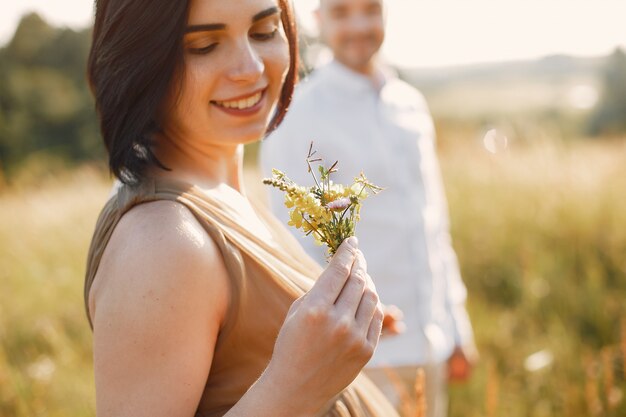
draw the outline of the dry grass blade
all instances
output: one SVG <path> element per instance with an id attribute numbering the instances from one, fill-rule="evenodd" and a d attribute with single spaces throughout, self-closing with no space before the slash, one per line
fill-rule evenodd
<path id="1" fill-rule="evenodd" d="M 426 417 L 427 410 L 426 385 L 425 377 L 425 373 L 423 368 L 418 368 L 416 374 L 415 384 L 416 408 L 414 416 L 419 417 Z"/>

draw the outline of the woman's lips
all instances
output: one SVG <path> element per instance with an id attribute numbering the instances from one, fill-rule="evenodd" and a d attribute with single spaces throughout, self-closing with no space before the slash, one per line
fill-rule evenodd
<path id="1" fill-rule="evenodd" d="M 248 116 L 256 113 L 262 109 L 265 100 L 264 99 L 266 95 L 266 88 L 248 96 L 231 100 L 221 101 L 216 100 L 210 102 L 218 109 L 228 114 L 238 116 Z"/>

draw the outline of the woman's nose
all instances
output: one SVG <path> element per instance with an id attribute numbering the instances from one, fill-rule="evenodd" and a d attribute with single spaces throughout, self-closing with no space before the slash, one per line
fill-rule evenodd
<path id="1" fill-rule="evenodd" d="M 261 77 L 265 69 L 264 63 L 258 52 L 248 41 L 242 41 L 237 46 L 236 51 L 233 51 L 232 59 L 233 65 L 228 75 L 231 80 L 242 83 L 255 82 Z"/>

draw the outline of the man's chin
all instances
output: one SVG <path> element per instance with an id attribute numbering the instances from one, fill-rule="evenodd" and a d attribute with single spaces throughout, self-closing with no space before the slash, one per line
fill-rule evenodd
<path id="1" fill-rule="evenodd" d="M 361 57 L 342 60 L 340 61 L 349 68 L 357 72 L 369 72 L 371 69 L 374 61 L 373 55 L 369 55 L 366 57 Z"/>

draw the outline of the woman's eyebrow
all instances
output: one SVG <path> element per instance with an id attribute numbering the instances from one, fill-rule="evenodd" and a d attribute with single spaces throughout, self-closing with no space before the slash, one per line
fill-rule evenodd
<path id="1" fill-rule="evenodd" d="M 203 31 L 211 31 L 222 30 L 226 29 L 226 25 L 224 24 L 219 23 L 217 24 L 206 24 L 194 25 L 188 26 L 185 30 L 185 34 L 189 33 Z"/>
<path id="2" fill-rule="evenodd" d="M 189 33 L 203 31 L 212 31 L 223 30 L 227 28 L 226 24 L 220 23 L 216 23 L 214 24 L 204 24 L 194 25 L 188 26 L 185 30 L 185 34 Z M 252 17 L 252 23 L 254 23 L 265 18 L 280 12 L 279 8 L 274 6 L 260 12 L 256 14 Z"/>
<path id="3" fill-rule="evenodd" d="M 252 21 L 254 23 L 269 16 L 276 14 L 280 12 L 280 10 L 278 7 L 274 6 L 262 11 L 258 13 L 253 16 Z"/>

